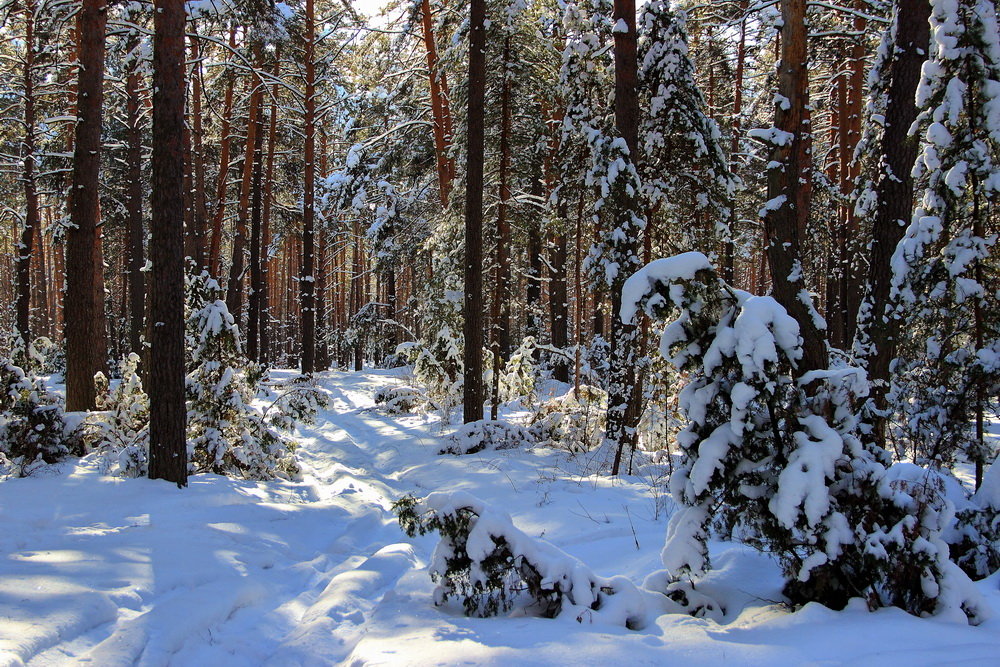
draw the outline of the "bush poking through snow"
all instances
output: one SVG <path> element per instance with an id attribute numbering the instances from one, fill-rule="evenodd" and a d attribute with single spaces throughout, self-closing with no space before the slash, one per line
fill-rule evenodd
<path id="1" fill-rule="evenodd" d="M 39 378 L 28 374 L 9 359 L 0 359 L 0 466 L 0 476 L 27 476 L 39 462 L 54 463 L 68 454 L 80 451 L 80 442 L 76 433 L 67 426 L 61 401 L 58 396 L 47 391 Z"/>
<path id="2" fill-rule="evenodd" d="M 467 493 L 433 493 L 420 501 L 409 495 L 392 505 L 401 527 L 410 537 L 436 531 L 442 537 L 434 552 L 429 569 L 433 580 L 439 584 L 435 592 L 435 605 L 441 605 L 453 598 L 460 599 L 468 616 L 486 617 L 517 610 L 536 616 L 572 618 L 581 623 L 603 623 L 641 629 L 645 623 L 646 610 L 642 592 L 625 577 L 602 578 L 596 575 L 581 562 L 545 541 L 533 538 L 516 528 L 508 515 L 494 509 Z"/>
<path id="3" fill-rule="evenodd" d="M 590 451 L 599 445 L 603 437 L 607 396 L 601 389 L 587 385 L 580 385 L 578 395 L 573 390 L 542 403 L 532 417 L 530 428 L 531 435 L 538 445 L 562 449 L 572 452 Z"/>
<path id="4" fill-rule="evenodd" d="M 149 428 L 149 402 L 137 370 L 140 359 L 135 353 L 130 353 L 120 364 L 121 381 L 112 388 L 101 372 L 94 377 L 97 387 L 97 408 L 103 412 L 94 413 L 95 417 L 90 423 L 94 434 L 90 437 L 91 445 L 101 458 L 101 468 L 103 473 L 128 477 L 145 476 L 148 470 Z"/>
<path id="5" fill-rule="evenodd" d="M 531 433 L 523 427 L 501 421 L 489 420 L 482 420 L 464 424 L 449 437 L 449 445 L 438 453 L 459 455 L 476 453 L 485 450 L 502 450 L 533 446 L 535 443 Z"/>
<path id="6" fill-rule="evenodd" d="M 415 412 L 428 402 L 427 396 L 417 388 L 405 385 L 401 386 L 380 387 L 374 394 L 374 403 L 383 411 L 390 415 L 406 414 Z"/>

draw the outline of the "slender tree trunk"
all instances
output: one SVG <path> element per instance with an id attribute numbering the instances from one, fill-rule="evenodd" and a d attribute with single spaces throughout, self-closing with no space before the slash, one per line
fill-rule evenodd
<path id="1" fill-rule="evenodd" d="M 167 479 L 181 487 L 187 484 L 186 425 L 184 347 L 183 220 L 184 157 L 183 150 L 184 109 L 184 44 L 185 14 L 183 0 L 157 0 L 154 20 L 153 177 L 152 236 L 150 248 L 153 265 L 152 273 L 151 318 L 155 325 L 151 327 L 150 410 L 150 452 L 149 477 Z"/>
<path id="2" fill-rule="evenodd" d="M 66 407 L 72 411 L 94 409 L 96 398 L 94 376 L 98 371 L 106 371 L 108 346 L 104 308 L 103 262 L 101 241 L 99 188 L 104 70 L 107 5 L 101 0 L 83 0 L 77 20 L 80 34 L 78 104 L 70 209 L 73 226 L 67 231 L 66 258 L 67 281 L 65 326 L 66 346 Z"/>
<path id="3" fill-rule="evenodd" d="M 931 6 L 927 0 L 898 0 L 895 52 L 897 56 L 890 65 L 886 123 L 880 149 L 885 165 L 875 186 L 876 209 L 872 232 L 865 299 L 858 315 L 859 358 L 866 368 L 872 386 L 870 399 L 877 413 L 884 413 L 886 407 L 885 396 L 888 388 L 890 363 L 896 355 L 899 322 L 891 313 L 889 296 L 892 277 L 891 257 L 904 234 L 912 213 L 914 188 L 911 172 L 919 147 L 919 137 L 909 136 L 909 129 L 918 112 L 915 101 L 915 93 L 930 40 L 929 18 Z M 883 416 L 876 414 L 874 421 L 874 437 L 884 444 L 886 422 Z"/>
<path id="4" fill-rule="evenodd" d="M 562 233 L 551 236 L 549 244 L 550 251 L 549 258 L 549 304 L 551 327 L 551 343 L 554 348 L 565 349 L 568 345 L 568 297 L 566 264 L 568 252 L 567 237 Z M 553 378 L 561 382 L 569 382 L 569 370 L 567 360 L 562 357 L 558 357 L 553 368 Z M 566 219 L 564 207 L 559 216 L 562 221 Z"/>
<path id="5" fill-rule="evenodd" d="M 270 300 L 274 291 L 270 257 L 272 238 L 271 223 L 275 154 L 277 135 L 277 102 L 278 86 L 276 82 L 272 88 L 267 145 L 267 150 L 262 207 L 262 229 L 261 282 L 260 345 L 260 361 L 265 364 L 271 360 L 271 329 L 272 321 Z M 275 76 L 280 75 L 280 51 L 276 57 Z"/>
<path id="6" fill-rule="evenodd" d="M 234 88 L 234 81 L 231 77 L 226 84 L 223 106 L 220 149 L 219 170 L 216 187 L 215 208 L 213 212 L 212 229 L 208 261 L 210 274 L 217 279 L 221 279 L 221 247 L 226 206 L 227 188 L 232 137 L 231 127 L 232 123 Z M 229 46 L 231 50 L 235 50 L 236 44 L 236 29 L 234 25 L 230 30 L 229 37 Z"/>
<path id="7" fill-rule="evenodd" d="M 21 153 L 23 164 L 22 180 L 26 207 L 17 256 L 16 273 L 17 290 L 16 311 L 17 330 L 26 351 L 31 342 L 30 309 L 32 291 L 31 278 L 31 260 L 36 251 L 35 240 L 37 231 L 40 225 L 38 199 L 35 177 L 35 157 L 36 145 L 34 137 L 36 122 L 34 82 L 35 46 L 34 31 L 35 4 L 33 0 L 26 0 L 24 9 L 25 19 L 25 56 L 23 77 L 24 95 L 24 136 Z"/>
<path id="8" fill-rule="evenodd" d="M 482 273 L 483 258 L 482 235 L 485 140 L 484 128 L 486 76 L 485 34 L 486 0 L 471 0 L 470 17 L 469 86 L 468 92 L 465 238 L 464 351 L 465 372 L 464 379 L 464 423 L 482 420 L 484 399 L 483 372 L 483 296 Z"/>
<path id="9" fill-rule="evenodd" d="M 768 242 L 767 255 L 773 282 L 772 292 L 775 298 L 798 323 L 803 341 L 803 357 L 797 369 L 799 374 L 828 367 L 826 332 L 818 326 L 814 305 L 802 296 L 807 293 L 803 275 L 801 244 L 808 218 L 811 193 L 811 139 L 809 123 L 808 76 L 805 16 L 806 0 L 781 0 L 781 55 L 778 74 L 778 92 L 789 104 L 775 105 L 775 127 L 789 136 L 788 142 L 772 145 L 767 173 L 769 206 L 763 221 Z"/>
<path id="10" fill-rule="evenodd" d="M 432 18 L 429 0 L 422 0 L 421 4 L 423 41 L 425 45 L 431 101 L 439 190 L 442 207 L 447 206 L 455 173 L 454 161 L 449 152 L 452 139 L 452 123 L 449 104 L 447 81 L 444 71 L 440 70 L 432 24 Z"/>
<path id="11" fill-rule="evenodd" d="M 208 220 L 206 190 L 206 179 L 203 140 L 204 134 L 202 116 L 202 106 L 203 88 L 200 45 L 200 38 L 192 33 L 189 37 L 192 63 L 191 111 L 192 119 L 192 160 L 193 172 L 192 213 L 193 259 L 198 269 L 207 269 L 206 238 Z"/>
<path id="12" fill-rule="evenodd" d="M 232 256 L 226 298 L 227 307 L 241 329 L 244 298 L 243 279 L 247 268 L 245 255 L 248 238 L 248 218 L 257 135 L 260 131 L 260 110 L 263 98 L 263 86 L 258 82 L 252 91 L 249 102 L 247 134 L 243 164 L 241 186 L 232 249 Z M 261 44 L 257 42 L 254 46 L 254 60 L 259 66 L 261 59 Z"/>
<path id="13" fill-rule="evenodd" d="M 511 341 L 510 332 L 510 276 L 511 272 L 510 251 L 511 231 L 508 216 L 509 201 L 511 197 L 510 180 L 510 139 L 512 119 L 511 106 L 511 82 L 507 68 L 511 58 L 510 35 L 505 35 L 502 58 L 503 76 L 501 91 L 501 116 L 499 182 L 499 200 L 497 208 L 496 247 L 496 280 L 491 311 L 494 332 L 492 349 L 494 357 L 494 365 L 491 418 L 496 420 L 499 403 L 499 381 L 502 370 L 510 354 Z"/>
<path id="14" fill-rule="evenodd" d="M 314 0 L 305 0 L 305 11 L 305 100 L 304 133 L 305 137 L 304 160 L 303 230 L 302 235 L 303 254 L 302 259 L 302 273 L 300 278 L 301 324 L 301 369 L 304 374 L 315 373 L 315 264 L 314 260 L 315 208 L 315 91 L 316 80 L 314 56 L 315 36 Z"/>
<path id="15" fill-rule="evenodd" d="M 145 277 L 142 270 L 145 264 L 144 250 L 142 160 L 142 138 L 140 112 L 141 102 L 140 97 L 139 62 L 136 58 L 131 64 L 126 79 L 127 148 L 126 155 L 128 174 L 128 185 L 126 205 L 128 236 L 128 293 L 129 347 L 131 352 L 142 355 L 141 335 L 144 330 L 145 298 Z M 130 42 L 130 52 L 134 52 L 138 45 L 137 34 Z"/>
<path id="16" fill-rule="evenodd" d="M 250 236 L 250 288 L 247 333 L 247 354 L 250 359 L 256 361 L 260 359 L 259 337 L 261 329 L 261 317 L 263 289 L 263 278 L 261 258 L 262 234 L 262 200 L 263 196 L 262 177 L 262 156 L 263 132 L 257 132 L 255 139 L 251 195 Z"/>
<path id="17" fill-rule="evenodd" d="M 635 416 L 638 412 L 634 405 L 635 399 L 634 347 L 636 340 L 636 328 L 634 324 L 623 322 L 619 315 L 622 298 L 621 289 L 628 275 L 618 275 L 611 288 L 611 372 L 606 423 L 606 439 L 617 447 L 611 473 L 616 476 L 620 471 L 623 449 L 635 446 Z M 639 153 L 638 134 L 639 121 L 636 17 L 634 0 L 615 0 L 613 16 L 614 23 L 624 22 L 627 30 L 614 32 L 615 76 L 615 128 L 628 145 L 631 161 L 636 162 Z M 623 215 L 631 216 L 636 208 L 634 200 L 619 203 Z M 637 239 L 628 239 L 633 245 L 633 254 L 638 252 Z"/>

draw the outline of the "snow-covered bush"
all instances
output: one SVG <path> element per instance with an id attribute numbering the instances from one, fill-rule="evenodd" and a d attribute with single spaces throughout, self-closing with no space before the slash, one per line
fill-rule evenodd
<path id="1" fill-rule="evenodd" d="M 149 399 L 145 392 L 137 369 L 140 359 L 135 353 L 130 353 L 120 364 L 120 380 L 113 388 L 101 372 L 95 376 L 97 391 L 97 408 L 102 412 L 96 413 L 91 423 L 93 433 L 90 437 L 90 445 L 101 458 L 101 467 L 103 473 L 131 477 L 145 476 L 148 469 L 149 434 Z"/>
<path id="2" fill-rule="evenodd" d="M 459 455 L 476 453 L 485 450 L 498 450 L 513 449 L 533 446 L 535 442 L 530 431 L 520 426 L 501 421 L 491 420 L 481 420 L 464 424 L 455 431 L 449 438 L 449 444 L 440 451 L 441 454 L 450 454 Z"/>
<path id="3" fill-rule="evenodd" d="M 416 411 L 426 404 L 427 398 L 420 390 L 414 387 L 404 385 L 402 386 L 391 386 L 378 388 L 374 395 L 374 401 L 377 406 L 388 414 L 392 415 L 410 413 Z"/>
<path id="4" fill-rule="evenodd" d="M 534 401 L 537 370 L 534 359 L 536 340 L 528 335 L 510 356 L 503 369 L 499 379 L 499 392 L 501 400 L 508 401 L 523 399 L 526 404 Z"/>
<path id="5" fill-rule="evenodd" d="M 462 338 L 453 334 L 451 327 L 445 326 L 440 329 L 427 341 L 407 342 L 398 346 L 397 353 L 403 355 L 412 366 L 415 379 L 426 389 L 429 397 L 445 410 L 461 402 L 464 365 L 462 355 Z"/>
<path id="6" fill-rule="evenodd" d="M 973 579 L 980 579 L 990 575 L 1000 569 L 1000 462 L 995 461 L 987 470 L 979 488 L 969 501 L 957 509 L 954 527 L 946 534 L 953 560 Z"/>
<path id="7" fill-rule="evenodd" d="M 787 581 L 785 592 L 794 603 L 817 601 L 841 609 L 853 597 L 863 597 L 872 608 L 893 604 L 915 614 L 964 612 L 973 623 L 982 619 L 982 610 L 967 577 L 948 558 L 948 549 L 940 535 L 950 520 L 950 503 L 929 487 L 886 477 L 887 453 L 861 442 L 857 412 L 868 391 L 864 372 L 850 367 L 799 373 L 796 366 L 803 355 L 798 323 L 773 299 L 735 290 L 719 279 L 707 257 L 697 252 L 652 262 L 625 282 L 621 317 L 631 321 L 641 306 L 653 316 L 670 318 L 661 338 L 660 353 L 689 378 L 678 399 L 688 423 L 677 438 L 682 457 L 670 480 L 670 492 L 681 507 L 671 518 L 662 558 L 673 581 L 689 580 L 691 589 L 710 566 L 707 545 L 711 521 L 718 520 L 737 526 L 753 546 L 777 556 Z"/>
<path id="8" fill-rule="evenodd" d="M 319 410 L 327 408 L 329 404 L 327 394 L 320 389 L 314 378 L 309 375 L 298 375 L 282 383 L 272 384 L 266 387 L 269 394 L 273 392 L 276 396 L 263 412 L 267 423 L 283 431 L 292 432 L 298 423 L 309 424 L 315 423 L 315 417 Z"/>
<path id="9" fill-rule="evenodd" d="M 419 501 L 409 495 L 392 505 L 401 527 L 411 537 L 435 531 L 442 537 L 434 552 L 429 568 L 432 577 L 438 584 L 435 594 L 435 604 L 440 605 L 452 598 L 460 599 L 467 615 L 481 617 L 492 616 L 516 609 L 524 613 L 551 618 L 570 618 L 582 623 L 603 623 L 641 629 L 646 623 L 646 607 L 642 592 L 625 577 L 602 578 L 596 575 L 581 562 L 545 541 L 530 537 L 514 525 L 509 515 L 494 509 L 466 492 L 434 493 Z"/>
<path id="10" fill-rule="evenodd" d="M 34 466 L 42 462 L 52 463 L 71 453 L 79 453 L 81 446 L 76 430 L 68 427 L 60 398 L 46 389 L 38 377 L 28 374 L 9 359 L 0 359 L 0 456 L 0 476 L 23 476 L 29 474 Z"/>
<path id="11" fill-rule="evenodd" d="M 580 385 L 578 393 L 571 389 L 566 394 L 548 400 L 542 403 L 532 416 L 529 430 L 534 440 L 541 446 L 563 449 L 573 452 L 589 451 L 600 445 L 603 435 L 606 410 L 607 394 L 600 389 L 587 385 Z"/>
<path id="12" fill-rule="evenodd" d="M 267 422 L 276 420 L 282 423 L 281 410 L 276 410 L 270 421 L 253 403 L 266 376 L 266 369 L 248 360 L 244 355 L 239 331 L 221 296 L 222 292 L 217 283 L 204 275 L 189 281 L 189 315 L 187 323 L 187 343 L 192 359 L 186 385 L 188 404 L 188 453 L 191 472 L 206 472 L 257 479 L 294 476 L 299 470 L 294 456 L 294 443 Z M 294 424 L 283 421 L 283 428 Z"/>

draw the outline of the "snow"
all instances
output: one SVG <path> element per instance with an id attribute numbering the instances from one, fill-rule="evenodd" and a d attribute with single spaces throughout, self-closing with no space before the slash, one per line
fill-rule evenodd
<path id="1" fill-rule="evenodd" d="M 937 618 L 921 619 L 892 608 L 869 613 L 860 602 L 839 613 L 813 603 L 793 613 L 781 604 L 781 576 L 769 557 L 733 542 L 709 542 L 714 568 L 697 589 L 720 606 L 716 613 L 699 619 L 681 613 L 664 596 L 647 597 L 649 622 L 642 630 L 520 615 L 483 619 L 465 617 L 456 606 L 435 607 L 428 572 L 438 535 L 407 539 L 390 511 L 391 502 L 408 493 L 464 492 L 511 519 L 500 526 L 565 553 L 558 563 L 578 563 L 617 586 L 638 585 L 658 567 L 668 518 L 656 511 L 658 483 L 650 466 L 617 481 L 588 474 L 580 457 L 542 448 L 483 452 L 460 457 L 437 455 L 455 426 L 442 424 L 437 414 L 390 415 L 374 409 L 373 392 L 382 386 L 407 384 L 406 370 L 319 374 L 332 405 L 298 433 L 301 479 L 262 482 L 196 475 L 184 491 L 164 482 L 103 476 L 95 458 L 72 459 L 27 478 L 0 483 L 0 665 L 270 665 L 389 664 L 602 665 L 626 662 L 637 665 L 686 664 L 786 665 L 809 663 L 908 664 L 993 663 L 1000 652 L 1000 620 L 974 627 Z M 670 525 L 675 540 L 706 518 L 676 513 Z M 976 584 L 990 606 L 1000 608 L 1000 576 Z"/>

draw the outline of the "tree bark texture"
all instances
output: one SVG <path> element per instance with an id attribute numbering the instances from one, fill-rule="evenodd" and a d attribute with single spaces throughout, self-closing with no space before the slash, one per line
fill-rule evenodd
<path id="1" fill-rule="evenodd" d="M 485 32 L 486 0 L 471 0 L 470 17 L 470 36 L 467 128 L 467 144 L 464 279 L 465 283 L 464 304 L 464 423 L 483 419 L 484 388 L 483 383 L 483 286 L 482 281 L 483 259 L 482 235 L 485 139 L 484 129 L 486 76 Z"/>
<path id="2" fill-rule="evenodd" d="M 306 26 L 305 62 L 304 173 L 302 256 L 301 276 L 299 281 L 302 320 L 301 335 L 301 369 L 304 374 L 315 373 L 316 323 L 315 292 L 315 169 L 315 88 L 316 82 L 314 46 L 315 36 L 314 0 L 305 0 L 305 18 Z"/>
<path id="3" fill-rule="evenodd" d="M 66 408 L 73 411 L 94 409 L 96 398 L 94 376 L 98 371 L 106 371 L 108 347 L 104 309 L 103 262 L 101 241 L 99 188 L 105 44 L 107 5 L 103 0 L 83 0 L 78 14 L 79 46 L 78 98 L 70 205 L 71 226 L 66 235 L 66 265 L 67 279 L 65 305 L 66 373 Z"/>
<path id="4" fill-rule="evenodd" d="M 183 227 L 184 177 L 184 96 L 185 14 L 183 0 L 156 0 L 154 19 L 153 89 L 152 232 L 150 251 L 152 262 L 151 318 L 150 419 L 150 478 L 162 478 L 182 486 L 187 484 L 185 375 L 184 344 L 184 231 Z"/>

